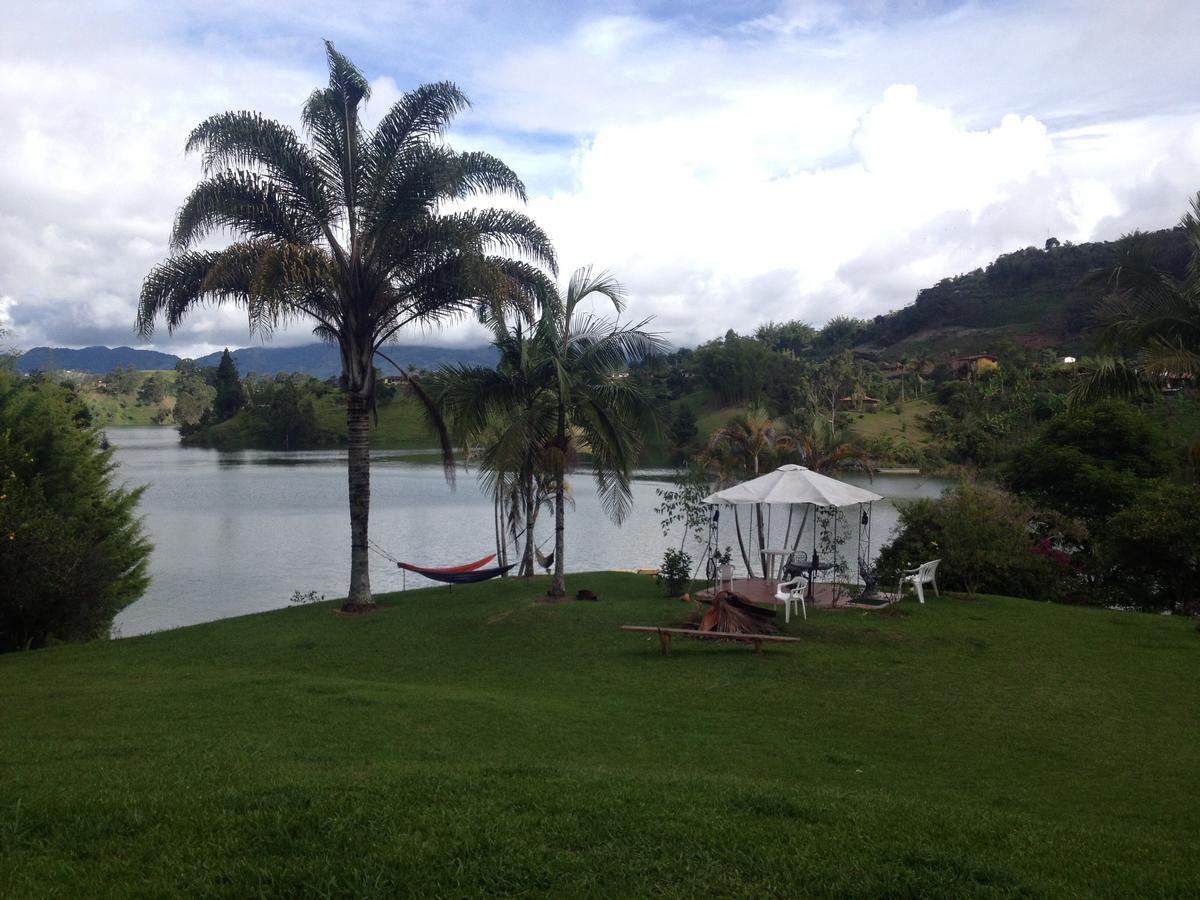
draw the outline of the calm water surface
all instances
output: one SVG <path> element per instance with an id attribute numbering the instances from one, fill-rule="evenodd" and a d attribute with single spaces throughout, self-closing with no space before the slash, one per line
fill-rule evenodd
<path id="1" fill-rule="evenodd" d="M 295 590 L 344 597 L 349 575 L 347 485 L 344 451 L 221 451 L 180 447 L 174 428 L 109 428 L 119 465 L 118 476 L 130 485 L 147 485 L 140 509 L 155 548 L 151 560 L 152 582 L 145 596 L 119 615 L 113 633 L 127 636 L 286 606 Z M 425 565 L 448 565 L 476 559 L 494 550 L 491 503 L 479 488 L 474 471 L 460 471 L 455 490 L 446 485 L 440 466 L 401 451 L 378 451 L 372 458 L 371 532 L 373 539 L 399 559 Z M 567 519 L 567 571 L 632 568 L 657 565 L 666 547 L 679 545 L 680 533 L 664 539 L 654 509 L 665 472 L 645 472 L 634 484 L 634 512 L 621 528 L 613 525 L 603 514 L 591 478 L 581 472 L 571 481 L 576 504 Z M 891 499 L 938 495 L 946 482 L 914 476 L 877 476 L 871 488 Z M 410 573 L 405 577 L 390 561 L 372 555 L 372 589 L 383 592 L 432 584 Z M 873 543 L 875 552 L 896 523 L 896 512 L 888 501 L 874 505 Z M 542 551 L 552 548 L 552 516 L 546 511 L 538 522 L 538 540 L 549 538 Z M 721 544 L 735 543 L 728 513 L 722 515 Z M 771 534 L 781 536 L 784 516 L 777 516 Z"/>

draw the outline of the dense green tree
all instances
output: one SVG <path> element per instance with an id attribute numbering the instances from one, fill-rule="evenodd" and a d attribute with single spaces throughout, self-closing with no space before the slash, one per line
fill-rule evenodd
<path id="1" fill-rule="evenodd" d="M 245 401 L 245 395 L 236 365 L 227 347 L 217 367 L 213 386 L 215 393 L 213 404 L 213 414 L 216 422 L 222 422 L 234 417 Z"/>
<path id="2" fill-rule="evenodd" d="M 142 489 L 127 490 L 113 485 L 112 450 L 102 449 L 100 433 L 77 421 L 79 408 L 59 386 L 34 378 L 20 378 L 8 368 L 0 368 L 0 586 L 0 652 L 41 647 L 52 641 L 80 641 L 106 635 L 116 614 L 142 594 L 148 582 L 146 573 L 150 549 L 135 509 Z"/>
<path id="3" fill-rule="evenodd" d="M 366 77 L 327 41 L 328 87 L 313 92 L 301 112 L 307 143 L 290 128 L 251 112 L 227 112 L 204 121 L 189 136 L 187 150 L 201 151 L 207 176 L 191 193 L 178 214 L 171 241 L 177 252 L 150 273 L 143 286 L 138 317 L 139 332 L 147 336 L 160 316 L 174 329 L 192 309 L 207 302 L 232 302 L 246 307 L 252 330 L 264 332 L 295 318 L 314 322 L 314 334 L 339 346 L 342 365 L 341 384 L 346 400 L 351 559 L 347 609 L 371 605 L 368 529 L 370 500 L 369 417 L 376 391 L 375 353 L 409 325 L 431 326 L 485 306 L 530 305 L 550 284 L 537 265 L 554 268 L 554 253 L 546 236 L 527 216 L 508 210 L 466 208 L 464 201 L 496 191 L 524 201 L 524 186 L 510 169 L 488 153 L 452 151 L 440 138 L 454 115 L 468 104 L 466 98 L 452 83 L 427 84 L 405 94 L 368 130 L 360 113 L 371 92 Z M 230 231 L 240 239 L 219 251 L 193 248 L 215 230 Z M 534 263 L 512 259 L 513 252 Z"/>
<path id="4" fill-rule="evenodd" d="M 870 323 L 862 319 L 841 315 L 833 318 L 820 329 L 813 342 L 815 352 L 826 356 L 847 351 L 857 343 L 867 331 Z"/>
<path id="5" fill-rule="evenodd" d="M 1004 469 L 1007 485 L 1036 503 L 1088 521 L 1103 520 L 1131 503 L 1153 480 L 1170 472 L 1171 460 L 1162 436 L 1139 409 L 1123 401 L 1109 400 L 1058 415 L 1047 424 L 1038 438 L 1014 451 Z"/>
<path id="6" fill-rule="evenodd" d="M 1163 481 L 1141 494 L 1129 506 L 1115 514 L 1105 527 L 1098 544 L 1107 600 L 1119 605 L 1131 605 L 1146 609 L 1170 609 L 1192 614 L 1200 613 L 1200 530 L 1195 526 L 1200 520 L 1200 488 L 1193 485 L 1180 485 Z"/>
<path id="7" fill-rule="evenodd" d="M 669 450 L 673 460 L 677 462 L 681 461 L 691 454 L 699 434 L 697 418 L 690 406 L 686 403 L 679 403 L 667 427 L 666 432 Z"/>
<path id="8" fill-rule="evenodd" d="M 121 395 L 135 393 L 139 380 L 139 374 L 132 364 L 123 366 L 118 366 L 106 373 L 103 379 L 109 393 Z"/>
<path id="9" fill-rule="evenodd" d="M 181 434 L 185 435 L 198 426 L 206 414 L 210 415 L 215 397 L 215 390 L 207 381 L 204 370 L 198 367 L 193 360 L 185 359 L 176 363 L 176 377 L 175 386 L 176 398 L 172 414 L 174 420 L 180 427 Z"/>
<path id="10" fill-rule="evenodd" d="M 695 349 L 695 370 L 702 383 L 709 388 L 722 404 L 760 403 L 766 386 L 770 361 L 775 354 L 763 343 L 754 339 L 741 337 L 730 330 L 723 339 L 708 342 Z"/>
<path id="11" fill-rule="evenodd" d="M 137 393 L 137 400 L 140 405 L 152 405 L 162 402 L 166 395 L 166 385 L 163 379 L 155 374 L 150 374 L 143 381 Z"/>
<path id="12" fill-rule="evenodd" d="M 811 349 L 817 336 L 817 331 L 810 324 L 797 320 L 792 320 L 787 322 L 777 323 L 772 321 L 758 327 L 753 337 L 776 352 L 789 352 L 798 356 Z"/>

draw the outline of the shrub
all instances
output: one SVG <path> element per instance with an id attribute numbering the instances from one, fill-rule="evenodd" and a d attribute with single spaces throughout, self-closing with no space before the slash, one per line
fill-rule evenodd
<path id="1" fill-rule="evenodd" d="M 1140 410 L 1124 401 L 1105 401 L 1076 411 L 1055 416 L 1037 439 L 1013 453 L 1006 467 L 1007 486 L 1037 503 L 1091 521 L 1102 521 L 1133 502 L 1150 484 L 1151 480 L 1167 473 L 1172 463 L 1160 430 L 1153 427 Z"/>
<path id="2" fill-rule="evenodd" d="M 1044 527 L 1047 519 L 1019 498 L 1000 490 L 964 481 L 937 500 L 925 499 L 899 505 L 900 523 L 896 538 L 882 550 L 875 568 L 883 586 L 897 583 L 901 571 L 933 559 L 942 559 L 938 574 L 939 585 L 972 593 L 989 592 L 1040 599 L 1061 599 L 1069 593 L 1077 580 L 1069 551 L 1073 545 L 1062 541 L 1062 531 L 1057 528 L 1049 533 L 1037 533 L 1039 523 Z"/>
<path id="3" fill-rule="evenodd" d="M 1098 551 L 1106 601 L 1116 605 L 1200 614 L 1200 531 L 1195 527 L 1200 518 L 1200 488 L 1161 482 L 1137 498 L 1129 507 L 1115 514 L 1107 524 L 1099 541 Z"/>
<path id="4" fill-rule="evenodd" d="M 0 586 L 0 652 L 41 647 L 52 641 L 82 641 L 107 634 L 116 613 L 139 597 L 148 583 L 146 571 L 150 549 L 134 511 L 141 491 L 113 487 L 110 483 L 114 465 L 96 430 L 76 421 L 80 409 L 60 387 L 34 378 L 21 378 L 9 370 L 0 369 Z"/>
<path id="5" fill-rule="evenodd" d="M 665 553 L 657 577 L 668 595 L 677 594 L 683 591 L 691 581 L 692 557 L 681 549 L 669 548 Z"/>

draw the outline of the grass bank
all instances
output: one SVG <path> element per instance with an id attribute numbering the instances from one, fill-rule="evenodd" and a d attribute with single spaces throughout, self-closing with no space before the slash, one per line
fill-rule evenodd
<path id="1" fill-rule="evenodd" d="M 820 611 L 792 629 L 805 643 L 753 654 L 747 646 L 678 642 L 673 657 L 660 658 L 655 640 L 618 632 L 621 623 L 672 623 L 687 610 L 638 576 L 599 573 L 570 579 L 599 593 L 600 603 L 536 604 L 542 579 L 390 595 L 382 612 L 349 619 L 320 604 L 129 639 L 0 658 L 0 895 L 421 896 L 698 896 L 1163 896 L 1200 894 L 1194 845 L 1200 813 L 1194 763 L 1200 741 L 1199 638 L 1184 620 L 986 598 L 907 603 L 889 615 Z"/>

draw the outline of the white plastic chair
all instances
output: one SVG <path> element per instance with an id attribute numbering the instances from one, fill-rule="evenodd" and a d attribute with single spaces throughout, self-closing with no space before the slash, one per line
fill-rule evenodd
<path id="1" fill-rule="evenodd" d="M 791 609 L 798 603 L 806 622 L 807 616 L 805 602 L 806 579 L 801 576 L 790 581 L 781 582 L 777 586 L 776 600 L 783 602 L 785 611 L 785 622 L 790 622 Z"/>
<path id="2" fill-rule="evenodd" d="M 905 584 L 912 584 L 919 602 L 924 603 L 924 585 L 929 584 L 933 586 L 935 596 L 941 597 L 936 584 L 936 571 L 941 560 L 937 559 L 923 564 L 916 568 L 904 572 L 899 583 L 897 593 L 897 600 L 900 599 Z"/>
<path id="3" fill-rule="evenodd" d="M 728 584 L 728 591 L 733 591 L 734 569 L 732 564 L 726 563 L 717 567 L 717 582 L 716 589 L 721 590 L 723 584 Z"/>

